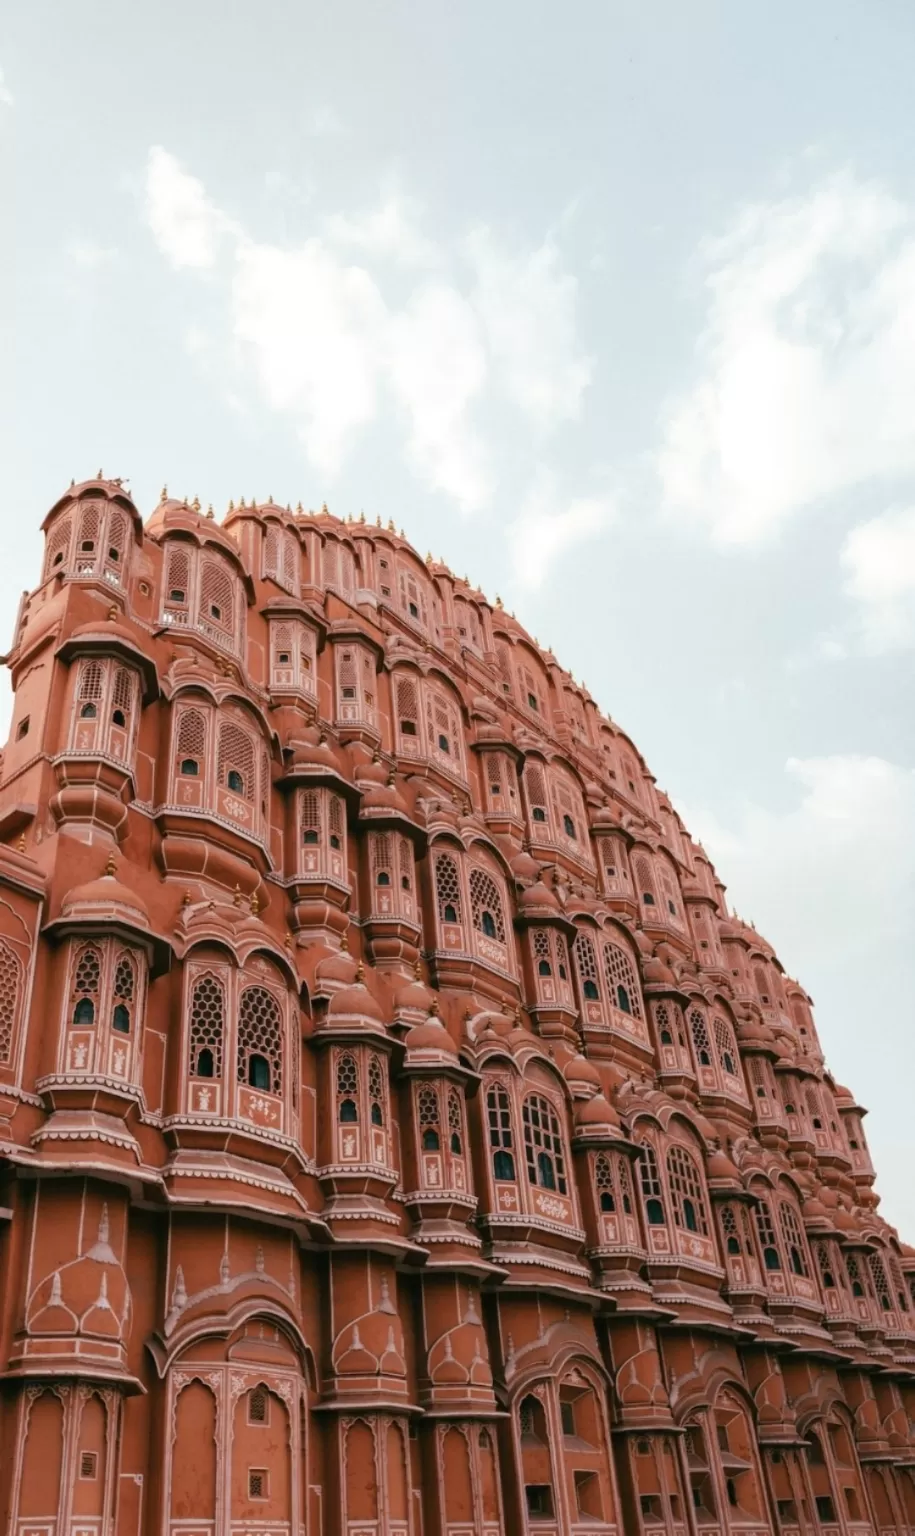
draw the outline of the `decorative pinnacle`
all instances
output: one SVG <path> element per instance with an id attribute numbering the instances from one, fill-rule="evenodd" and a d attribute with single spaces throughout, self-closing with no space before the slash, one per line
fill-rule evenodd
<path id="1" fill-rule="evenodd" d="M 396 528 L 393 519 L 388 519 L 387 530 L 392 533 L 396 532 Z"/>
<path id="2" fill-rule="evenodd" d="M 97 472 L 96 478 L 100 481 L 104 478 L 103 471 L 100 467 Z"/>
<path id="3" fill-rule="evenodd" d="M 382 526 L 382 521 L 379 513 L 376 517 L 376 527 L 381 528 Z"/>
<path id="4" fill-rule="evenodd" d="M 236 908 L 241 907 L 243 898 L 241 889 L 239 884 L 237 882 L 236 885 L 233 899 L 233 903 Z"/>
<path id="5" fill-rule="evenodd" d="M 182 896 L 182 903 L 181 901 L 182 908 L 187 908 L 191 903 L 191 894 L 189 890 L 185 889 Z"/>
<path id="6" fill-rule="evenodd" d="M 438 1017 L 440 1014 L 440 1006 L 437 997 L 433 996 L 430 1006 L 429 1012 L 431 1017 Z"/>
<path id="7" fill-rule="evenodd" d="M 363 963 L 360 961 L 357 966 L 356 970 L 355 979 L 357 983 L 362 984 L 364 983 L 365 971 Z"/>
<path id="8" fill-rule="evenodd" d="M 253 916 L 257 916 L 260 909 L 260 905 L 256 889 L 251 893 L 250 904 L 250 911 Z"/>
<path id="9" fill-rule="evenodd" d="M 229 506 L 228 508 L 229 512 L 235 511 L 234 500 L 230 499 Z"/>
<path id="10" fill-rule="evenodd" d="M 284 940 L 284 948 L 291 950 L 293 946 L 293 936 L 291 932 L 287 930 Z"/>
<path id="11" fill-rule="evenodd" d="M 246 505 L 245 498 L 242 496 L 239 501 L 239 509 L 244 509 Z"/>
<path id="12" fill-rule="evenodd" d="M 502 610 L 503 608 L 503 603 L 501 597 L 497 593 L 495 601 L 495 605 L 497 609 Z"/>
<path id="13" fill-rule="evenodd" d="M 116 872 L 116 860 L 113 850 L 108 857 L 105 868 L 105 875 L 112 878 Z"/>
<path id="14" fill-rule="evenodd" d="M 420 958 L 418 956 L 414 965 L 414 977 L 417 981 L 421 981 L 422 977 L 422 970 Z"/>
<path id="15" fill-rule="evenodd" d="M 341 937 L 340 944 L 341 952 L 348 953 L 349 948 L 347 935 L 345 932 Z"/>
<path id="16" fill-rule="evenodd" d="M 296 505 L 296 515 L 300 516 L 304 515 L 304 511 L 303 506 L 301 500 L 299 500 Z"/>
<path id="17" fill-rule="evenodd" d="M 168 498 L 168 492 L 167 485 L 163 484 L 160 494 L 160 503 L 164 503 Z"/>
<path id="18" fill-rule="evenodd" d="M 366 520 L 364 510 L 360 510 L 360 514 L 359 519 L 360 524 L 365 524 Z"/>
<path id="19" fill-rule="evenodd" d="M 22 832 L 17 843 L 17 851 L 22 854 L 24 854 L 26 850 L 26 837 L 24 832 Z"/>
<path id="20" fill-rule="evenodd" d="M 326 501 L 322 501 L 321 514 L 324 515 L 329 515 L 328 509 Z"/>
<path id="21" fill-rule="evenodd" d="M 206 516 L 208 520 L 213 520 L 215 516 L 214 510 L 212 504 L 208 504 Z"/>
<path id="22" fill-rule="evenodd" d="M 114 621 L 118 615 L 118 610 L 116 605 L 111 605 L 107 612 L 107 618 L 109 622 Z"/>
<path id="23" fill-rule="evenodd" d="M 196 494 L 192 503 L 192 508 L 194 511 L 199 513 L 201 509 L 201 504 L 198 496 Z"/>

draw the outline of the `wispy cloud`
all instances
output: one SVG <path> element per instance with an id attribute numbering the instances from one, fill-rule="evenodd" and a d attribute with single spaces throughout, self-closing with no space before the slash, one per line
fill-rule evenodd
<path id="1" fill-rule="evenodd" d="M 860 637 L 864 650 L 874 654 L 915 646 L 915 505 L 889 510 L 850 529 L 839 557 L 845 576 L 844 590 L 857 603 Z"/>
<path id="2" fill-rule="evenodd" d="M 93 270 L 107 266 L 118 260 L 119 254 L 117 248 L 103 245 L 89 238 L 74 236 L 67 241 L 65 251 L 69 259 L 75 266 L 88 270 Z"/>
<path id="3" fill-rule="evenodd" d="M 11 107 L 14 103 L 14 97 L 5 82 L 4 72 L 0 68 L 0 106 L 4 106 Z"/>
<path id="4" fill-rule="evenodd" d="M 489 229 L 476 229 L 449 247 L 426 234 L 420 207 L 395 187 L 384 188 L 378 207 L 314 219 L 314 234 L 293 246 L 263 241 L 219 208 L 203 184 L 162 147 L 150 151 L 146 182 L 145 216 L 160 250 L 173 267 L 210 273 L 225 286 L 228 336 L 268 407 L 289 417 L 310 460 L 326 477 L 337 473 L 359 434 L 385 410 L 399 427 L 404 461 L 420 482 L 471 512 L 491 503 L 499 481 L 501 445 L 484 423 L 486 410 L 508 411 L 528 442 L 543 443 L 554 429 L 578 415 L 594 369 L 576 334 L 577 284 L 552 240 L 530 249 L 506 247 Z M 597 528 L 605 517 L 604 503 L 575 500 L 536 484 L 522 515 L 528 528 L 537 527 L 541 554 L 526 548 L 522 557 L 527 584 L 540 583 L 559 548 Z"/>
<path id="5" fill-rule="evenodd" d="M 803 196 L 753 205 L 745 210 L 725 236 L 704 246 L 707 310 L 697 349 L 697 377 L 687 392 L 670 406 L 664 421 L 660 473 L 667 512 L 724 545 L 751 545 L 773 534 L 802 511 L 859 485 L 915 474 L 915 210 L 878 185 L 847 173 L 831 177 Z"/>
<path id="6" fill-rule="evenodd" d="M 558 559 L 579 543 L 603 530 L 613 519 L 615 509 L 612 499 L 606 496 L 567 496 L 552 473 L 541 465 L 536 471 L 530 488 L 520 511 L 509 527 L 508 536 L 516 553 L 516 573 L 519 584 L 526 589 L 536 589 L 541 586 Z"/>

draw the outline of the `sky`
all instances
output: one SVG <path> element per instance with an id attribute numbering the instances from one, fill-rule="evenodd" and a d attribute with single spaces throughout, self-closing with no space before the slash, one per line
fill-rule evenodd
<path id="1" fill-rule="evenodd" d="M 865 1105 L 885 1216 L 915 1243 L 912 930 L 915 919 L 915 734 L 910 706 L 915 629 L 915 117 L 910 110 L 915 11 L 907 0 L 734 3 L 508 0 L 262 1 L 124 6 L 113 0 L 36 0 L 0 12 L 0 620 L 11 638 L 19 594 L 38 579 L 41 518 L 70 482 L 103 471 L 124 477 L 146 517 L 163 487 L 223 511 L 242 496 L 383 519 L 505 603 L 632 736 L 726 880 L 732 910 L 755 922 L 811 994 L 830 1066 Z"/>

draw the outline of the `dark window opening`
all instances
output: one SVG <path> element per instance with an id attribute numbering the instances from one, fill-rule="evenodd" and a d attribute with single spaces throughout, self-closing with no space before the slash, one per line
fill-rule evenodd
<path id="1" fill-rule="evenodd" d="M 108 551 L 108 559 L 114 562 L 118 562 L 120 557 L 120 553 L 115 547 L 110 547 Z"/>
<path id="2" fill-rule="evenodd" d="M 341 840 L 339 836 L 335 834 L 331 834 L 329 840 L 330 847 L 335 850 L 341 850 Z"/>
<path id="3" fill-rule="evenodd" d="M 790 1249 L 790 1259 L 792 1271 L 797 1275 L 803 1276 L 804 1272 L 804 1267 L 800 1253 L 796 1246 L 792 1245 Z"/>
<path id="4" fill-rule="evenodd" d="M 491 913 L 485 910 L 481 914 L 481 928 L 484 935 L 495 940 L 497 933 L 495 922 Z"/>
<path id="5" fill-rule="evenodd" d="M 528 703 L 530 708 L 535 711 L 538 711 L 538 702 L 536 696 L 532 693 L 528 693 Z"/>
<path id="6" fill-rule="evenodd" d="M 597 985 L 593 980 L 585 980 L 583 987 L 583 993 L 585 998 L 589 1000 L 599 1000 L 599 993 Z"/>
<path id="7" fill-rule="evenodd" d="M 401 877 L 401 886 L 403 890 L 408 891 L 411 889 L 411 883 L 408 876 L 405 875 Z"/>
<path id="8" fill-rule="evenodd" d="M 186 595 L 183 589 L 174 588 L 169 591 L 169 601 L 175 603 L 184 603 Z"/>
<path id="9" fill-rule="evenodd" d="M 725 1052 L 723 1056 L 723 1063 L 725 1071 L 730 1075 L 736 1076 L 736 1070 L 733 1059 L 729 1053 Z"/>
<path id="10" fill-rule="evenodd" d="M 571 816 L 566 813 L 563 817 L 563 824 L 566 835 L 574 840 L 577 839 L 575 824 Z"/>
<path id="11" fill-rule="evenodd" d="M 502 1181 L 515 1181 L 515 1168 L 512 1154 L 500 1148 L 493 1154 L 493 1167 L 494 1179 Z"/>
<path id="12" fill-rule="evenodd" d="M 339 1107 L 338 1118 L 340 1123 L 356 1123 L 358 1118 L 356 1103 L 352 1098 L 345 1098 L 340 1103 Z"/>
<path id="13" fill-rule="evenodd" d="M 386 887 L 390 886 L 390 874 L 386 871 L 383 870 L 378 873 L 376 880 L 376 884 L 379 886 Z"/>
<path id="14" fill-rule="evenodd" d="M 732 1235 L 727 1238 L 727 1253 L 733 1255 L 740 1255 L 740 1245 L 738 1239 Z"/>
<path id="15" fill-rule="evenodd" d="M 770 1271 L 776 1271 L 781 1269 L 781 1262 L 777 1251 L 773 1246 L 768 1246 L 763 1249 L 764 1267 Z"/>
<path id="16" fill-rule="evenodd" d="M 647 906 L 655 906 L 655 900 L 653 894 L 649 892 L 643 892 L 643 897 L 642 895 L 643 903 Z"/>
<path id="17" fill-rule="evenodd" d="M 544 1151 L 539 1151 L 537 1158 L 538 1182 L 545 1189 L 552 1190 L 556 1188 L 555 1172 L 552 1157 Z"/>
<path id="18" fill-rule="evenodd" d="M 181 775 L 186 776 L 198 776 L 199 772 L 199 764 L 197 760 L 190 758 L 186 758 L 181 761 L 180 768 Z"/>
<path id="19" fill-rule="evenodd" d="M 316 845 L 319 840 L 319 835 L 317 830 L 309 828 L 304 830 L 303 835 L 303 843 L 307 845 Z"/>
<path id="20" fill-rule="evenodd" d="M 94 1004 L 89 998 L 81 998 L 75 1005 L 73 1016 L 73 1023 L 79 1025 L 90 1025 L 94 1023 Z"/>
<path id="21" fill-rule="evenodd" d="M 575 1435 L 576 1431 L 575 1427 L 574 1410 L 574 1406 L 572 1402 L 567 1400 L 560 1401 L 560 1414 L 563 1433 L 567 1435 Z"/>
<path id="22" fill-rule="evenodd" d="M 620 984 L 617 987 L 616 993 L 617 997 L 617 1005 L 619 1009 L 627 1014 L 631 1014 L 632 1010 L 630 998 L 628 992 L 624 986 Z"/>
<path id="23" fill-rule="evenodd" d="M 89 553 L 94 552 L 95 545 L 93 540 L 83 540 L 80 546 L 81 552 Z"/>
<path id="24" fill-rule="evenodd" d="M 665 1027 L 660 1031 L 660 1039 L 662 1044 L 668 1045 L 672 1045 L 673 1041 L 671 1033 L 669 1029 Z"/>
<path id="25" fill-rule="evenodd" d="M 249 1086 L 262 1091 L 270 1091 L 271 1083 L 270 1067 L 266 1058 L 258 1053 L 253 1053 L 248 1059 L 247 1076 Z"/>
<path id="26" fill-rule="evenodd" d="M 450 746 L 448 738 L 443 734 L 439 734 L 438 739 L 438 745 L 440 750 L 445 753 L 450 755 Z"/>
<path id="27" fill-rule="evenodd" d="M 649 1225 L 664 1225 L 665 1221 L 663 1207 L 660 1201 L 656 1198 L 649 1198 L 646 1202 L 646 1210 L 647 1220 Z"/>
<path id="28" fill-rule="evenodd" d="M 423 1131 L 422 1140 L 422 1147 L 424 1151 L 438 1151 L 440 1148 L 440 1139 L 438 1131 L 433 1128 L 428 1128 Z"/>
<path id="29" fill-rule="evenodd" d="M 371 1123 L 376 1126 L 383 1127 L 383 1118 L 381 1105 L 376 1101 L 372 1103 L 370 1115 Z"/>
<path id="30" fill-rule="evenodd" d="M 130 1033 L 130 1017 L 128 1009 L 123 1003 L 119 1003 L 114 1007 L 112 1017 L 112 1026 L 115 1031 L 122 1033 Z"/>
<path id="31" fill-rule="evenodd" d="M 677 911 L 676 905 L 672 900 L 668 899 L 668 910 L 672 915 L 676 915 Z"/>
<path id="32" fill-rule="evenodd" d="M 411 601 L 408 606 L 410 614 L 413 618 L 419 618 L 419 613 L 418 606 Z"/>
<path id="33" fill-rule="evenodd" d="M 550 965 L 548 961 L 543 959 L 539 961 L 538 968 L 538 973 L 540 976 L 549 977 L 552 973 Z"/>
<path id="34" fill-rule="evenodd" d="M 278 652 L 278 663 L 282 665 L 289 665 L 291 658 L 289 652 L 285 651 Z"/>
<path id="35" fill-rule="evenodd" d="M 525 1488 L 527 1511 L 530 1516 L 549 1516 L 553 1514 L 552 1491 L 549 1485 L 528 1484 Z"/>
<path id="36" fill-rule="evenodd" d="M 600 1209 L 604 1212 L 611 1212 L 615 1211 L 615 1202 L 611 1190 L 602 1190 L 600 1194 Z"/>
<path id="37" fill-rule="evenodd" d="M 20 740 L 27 736 L 29 729 L 30 717 L 26 716 L 20 723 L 17 729 L 16 735 L 16 739 Z"/>
<path id="38" fill-rule="evenodd" d="M 114 709 L 112 715 L 112 723 L 119 727 L 126 727 L 126 718 L 124 712 L 120 709 Z"/>
<path id="39" fill-rule="evenodd" d="M 221 620 L 221 608 L 216 604 L 210 604 L 210 614 L 213 619 L 217 621 Z"/>
<path id="40" fill-rule="evenodd" d="M 534 806 L 532 813 L 532 819 L 537 822 L 544 823 L 546 820 L 546 815 L 545 811 L 542 807 Z"/>
<path id="41" fill-rule="evenodd" d="M 703 1047 L 699 1052 L 699 1061 L 702 1066 L 710 1066 L 710 1057 L 708 1051 Z"/>
<path id="42" fill-rule="evenodd" d="M 80 719 L 95 719 L 97 716 L 97 709 L 95 703 L 85 703 L 80 710 Z"/>
<path id="43" fill-rule="evenodd" d="M 443 913 L 443 921 L 447 923 L 456 924 L 458 920 L 455 906 L 449 903 L 444 906 Z"/>
<path id="44" fill-rule="evenodd" d="M 684 1223 L 686 1229 L 693 1232 L 698 1232 L 698 1223 L 694 1205 L 690 1198 L 684 1198 L 682 1207 Z"/>
<path id="45" fill-rule="evenodd" d="M 417 731 L 415 722 L 408 720 L 400 720 L 400 729 L 402 734 L 410 736 L 416 736 Z"/>
<path id="46" fill-rule="evenodd" d="M 825 1523 L 835 1523 L 835 1512 L 833 1502 L 831 1497 L 827 1495 L 815 1496 L 815 1502 L 818 1516 L 821 1521 Z"/>
<path id="47" fill-rule="evenodd" d="M 458 1155 L 462 1155 L 462 1145 L 460 1135 L 456 1132 L 452 1132 L 450 1139 L 450 1149 L 453 1154 Z"/>
<path id="48" fill-rule="evenodd" d="M 195 1076 L 202 1078 L 214 1078 L 214 1059 L 212 1049 L 205 1047 L 199 1051 L 196 1062 L 195 1071 Z"/>
<path id="49" fill-rule="evenodd" d="M 244 793 L 244 781 L 242 775 L 236 770 L 229 770 L 227 777 L 227 787 L 231 790 L 240 793 Z"/>

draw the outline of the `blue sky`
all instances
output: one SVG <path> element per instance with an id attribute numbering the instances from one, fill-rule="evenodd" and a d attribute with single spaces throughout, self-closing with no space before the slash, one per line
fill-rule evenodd
<path id="1" fill-rule="evenodd" d="M 909 704 L 915 636 L 915 124 L 909 107 L 915 16 L 909 4 L 549 4 L 163 3 L 151 10 L 87 0 L 68 6 L 33 0 L 0 23 L 4 340 L 0 362 L 0 441 L 5 473 L 0 600 L 10 634 L 19 594 L 38 574 L 40 520 L 65 485 L 100 468 L 125 477 L 147 516 L 163 485 L 216 507 L 251 496 L 394 520 L 414 539 L 512 607 L 629 732 L 716 860 L 735 908 L 765 931 L 813 996 L 832 1068 L 864 1101 L 887 1215 L 915 1240 L 910 1094 L 915 1058 L 909 955 L 915 906 L 915 745 Z"/>

